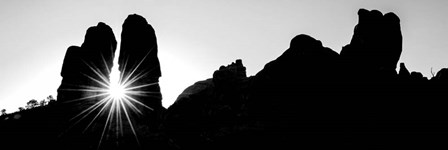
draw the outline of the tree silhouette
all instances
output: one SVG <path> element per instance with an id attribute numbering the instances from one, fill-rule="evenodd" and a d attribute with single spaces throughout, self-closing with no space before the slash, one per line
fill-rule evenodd
<path id="1" fill-rule="evenodd" d="M 56 99 L 51 95 L 50 95 L 46 98 L 47 100 L 47 104 L 50 105 L 54 104 L 56 101 Z"/>
<path id="2" fill-rule="evenodd" d="M 37 100 L 33 99 L 28 102 L 27 103 L 26 108 L 29 109 L 35 108 L 38 104 L 39 104 Z"/>
<path id="3" fill-rule="evenodd" d="M 20 110 L 18 111 L 22 111 L 26 109 L 22 107 L 21 107 L 17 108 Z"/>
<path id="4" fill-rule="evenodd" d="M 39 102 L 39 106 L 42 106 L 40 107 L 47 105 L 47 101 L 44 99 L 40 101 Z"/>
<path id="5" fill-rule="evenodd" d="M 2 109 L 1 112 L 2 115 L 6 115 L 6 109 Z"/>

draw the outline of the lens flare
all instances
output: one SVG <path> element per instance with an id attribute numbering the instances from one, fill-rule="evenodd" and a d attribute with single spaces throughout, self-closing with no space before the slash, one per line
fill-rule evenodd
<path id="1" fill-rule="evenodd" d="M 105 74 L 97 67 L 86 62 L 84 62 L 90 69 L 93 73 L 83 75 L 95 83 L 94 86 L 90 85 L 80 85 L 78 89 L 63 89 L 67 91 L 78 91 L 85 92 L 87 96 L 69 101 L 79 101 L 83 102 L 92 101 L 96 102 L 82 111 L 72 118 L 73 123 L 72 127 L 78 124 L 89 116 L 93 116 L 93 117 L 83 131 L 85 132 L 96 123 L 96 126 L 104 124 L 100 139 L 99 138 L 98 148 L 100 147 L 104 137 L 111 137 L 106 135 L 111 131 L 116 133 L 116 136 L 123 135 L 123 130 L 129 128 L 135 138 L 137 143 L 140 144 L 136 132 L 134 125 L 135 119 L 132 114 L 142 115 L 145 112 L 154 110 L 150 107 L 141 102 L 140 99 L 134 98 L 137 96 L 152 96 L 149 94 L 160 94 L 159 91 L 148 91 L 142 90 L 146 87 L 154 85 L 158 85 L 158 82 L 141 84 L 137 82 L 150 72 L 137 72 L 138 68 L 146 57 L 147 55 L 138 63 L 136 67 L 131 70 L 124 70 L 120 73 L 117 66 L 116 59 L 114 62 L 115 64 L 110 71 L 106 66 L 107 73 Z M 99 118 L 105 118 L 106 122 L 99 121 L 104 119 L 99 119 Z M 108 65 L 103 57 L 103 63 Z M 110 80 L 107 79 L 108 75 L 110 75 Z M 124 72 L 128 73 L 125 77 Z M 123 64 L 126 66 L 127 63 Z"/>
<path id="2" fill-rule="evenodd" d="M 115 100 L 119 100 L 125 98 L 126 94 L 126 90 L 124 86 L 117 83 L 111 83 L 110 87 L 109 88 L 108 93 L 111 98 L 111 99 Z"/>

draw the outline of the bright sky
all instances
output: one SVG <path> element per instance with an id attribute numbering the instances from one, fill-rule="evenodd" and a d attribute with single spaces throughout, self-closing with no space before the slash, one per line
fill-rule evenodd
<path id="1" fill-rule="evenodd" d="M 400 17 L 403 35 L 403 51 L 400 62 L 405 62 L 409 70 L 421 71 L 425 76 L 430 76 L 431 66 L 435 72 L 448 65 L 448 37 L 448 0 L 427 0 L 423 1 L 409 0 L 303 0 L 299 1 L 295 0 L 181 0 L 136 0 L 131 2 L 127 0 L 38 0 L 1 0 L 0 6 L 0 109 L 5 108 L 8 113 L 15 111 L 31 99 L 41 100 L 50 94 L 56 96 L 56 91 L 61 81 L 60 72 L 66 49 L 72 45 L 81 45 L 87 28 L 101 21 L 111 26 L 118 41 L 120 41 L 121 25 L 128 14 L 135 13 L 144 16 L 155 29 L 157 34 L 162 74 L 160 81 L 163 97 L 163 105 L 166 107 L 172 104 L 178 95 L 187 87 L 197 81 L 212 77 L 214 70 L 237 59 L 242 59 L 249 75 L 253 75 L 263 68 L 266 63 L 276 58 L 289 47 L 289 42 L 295 35 L 304 33 L 322 41 L 324 45 L 338 52 L 350 41 L 357 18 L 358 8 L 378 9 L 384 12 L 393 11 Z"/>

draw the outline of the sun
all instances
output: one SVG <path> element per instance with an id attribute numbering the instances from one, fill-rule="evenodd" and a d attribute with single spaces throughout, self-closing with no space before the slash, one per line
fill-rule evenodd
<path id="1" fill-rule="evenodd" d="M 126 85 L 121 82 L 120 77 L 120 73 L 116 64 L 112 68 L 110 75 L 110 80 L 107 87 L 107 93 L 110 101 L 111 100 L 121 100 L 125 99 L 129 92 L 130 92 L 127 88 L 126 90 Z"/>
<path id="2" fill-rule="evenodd" d="M 118 137 L 123 135 L 125 127 L 130 129 L 139 145 L 139 141 L 136 130 L 134 128 L 134 118 L 131 116 L 142 115 L 146 112 L 155 110 L 143 103 L 138 97 L 147 96 L 153 91 L 145 91 L 144 89 L 149 86 L 158 85 L 158 82 L 150 83 L 139 83 L 138 80 L 143 79 L 148 72 L 138 72 L 141 62 L 145 60 L 143 59 L 136 67 L 129 70 L 122 70 L 122 72 L 118 70 L 117 58 L 115 56 L 114 63 L 110 71 L 108 68 L 107 73 L 101 72 L 99 68 L 86 62 L 83 62 L 92 70 L 91 74 L 83 74 L 83 75 L 99 85 L 94 86 L 88 85 L 80 85 L 79 88 L 73 89 L 65 89 L 71 91 L 79 91 L 88 93 L 87 96 L 72 100 L 73 101 L 88 101 L 95 100 L 96 102 L 70 119 L 74 121 L 73 126 L 79 123 L 88 116 L 92 116 L 93 117 L 85 127 L 85 131 L 91 127 L 98 123 L 104 125 L 99 141 L 98 146 L 99 148 L 103 142 L 103 138 L 108 138 L 112 136 Z M 111 131 L 116 133 L 116 135 L 109 135 Z M 105 119 L 105 122 L 99 122 L 99 121 Z M 104 59 L 103 57 L 103 62 L 107 62 Z M 127 75 L 123 75 L 126 71 Z"/>
<path id="3" fill-rule="evenodd" d="M 107 92 L 108 92 L 108 94 L 112 100 L 120 100 L 125 98 L 127 93 L 126 87 L 125 86 L 118 83 L 111 83 Z"/>

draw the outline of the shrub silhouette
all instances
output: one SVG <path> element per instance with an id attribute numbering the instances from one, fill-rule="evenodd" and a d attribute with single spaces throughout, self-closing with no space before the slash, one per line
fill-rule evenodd
<path id="1" fill-rule="evenodd" d="M 26 107 L 27 109 L 31 109 L 34 108 L 39 105 L 38 101 L 34 99 L 33 99 L 29 101 L 28 100 Z"/>

